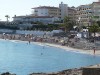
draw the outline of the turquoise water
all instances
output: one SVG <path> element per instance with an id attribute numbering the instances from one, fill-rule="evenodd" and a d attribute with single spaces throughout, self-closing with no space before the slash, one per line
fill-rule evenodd
<path id="1" fill-rule="evenodd" d="M 10 71 L 8 72 L 15 73 L 18 75 L 25 75 L 35 72 L 55 72 L 67 69 L 75 68 L 79 68 L 79 67 L 91 65 L 98 64 L 100 63 L 100 56 L 87 55 L 85 54 L 78 53 L 62 50 L 64 49 L 57 48 L 46 46 L 41 46 L 31 43 L 32 44 L 28 44 L 28 42 L 14 42 L 7 40 L 0 40 L 0 73 Z"/>

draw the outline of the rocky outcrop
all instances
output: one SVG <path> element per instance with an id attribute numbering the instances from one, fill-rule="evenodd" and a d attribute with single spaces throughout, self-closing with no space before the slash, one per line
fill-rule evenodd
<path id="1" fill-rule="evenodd" d="M 1 75 L 15 75 L 17 74 L 12 74 L 8 72 L 0 74 Z"/>
<path id="2" fill-rule="evenodd" d="M 70 69 L 62 71 L 55 73 L 34 73 L 28 75 L 82 75 L 82 69 L 78 69 L 74 68 L 76 69 Z"/>

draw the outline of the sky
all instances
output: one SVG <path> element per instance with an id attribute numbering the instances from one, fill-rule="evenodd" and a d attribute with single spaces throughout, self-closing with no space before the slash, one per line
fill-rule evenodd
<path id="1" fill-rule="evenodd" d="M 32 9 L 30 9 L 36 7 L 41 6 L 52 6 L 59 7 L 59 5 L 62 1 L 64 4 L 68 4 L 69 7 L 74 6 L 76 7 L 80 5 L 89 4 L 93 2 L 99 1 L 97 0 L 0 0 L 0 20 L 2 21 L 6 21 L 5 15 L 9 15 L 10 16 L 9 20 L 12 20 L 12 18 L 15 14 L 17 16 L 28 15 L 32 13 Z"/>

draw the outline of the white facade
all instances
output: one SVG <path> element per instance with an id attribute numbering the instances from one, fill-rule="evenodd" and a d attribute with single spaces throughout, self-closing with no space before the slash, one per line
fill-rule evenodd
<path id="1" fill-rule="evenodd" d="M 45 24 L 51 24 L 55 21 L 59 21 L 59 18 L 55 17 L 45 16 L 15 16 L 17 17 L 13 17 L 13 21 L 18 22 L 28 23 L 35 22 L 41 22 Z"/>
<path id="2" fill-rule="evenodd" d="M 62 1 L 60 5 L 59 3 L 60 14 L 62 21 L 66 15 L 67 17 L 68 15 L 68 5 L 67 4 L 63 4 L 63 3 Z"/>
<path id="3" fill-rule="evenodd" d="M 35 16 L 51 16 L 61 18 L 59 19 L 63 20 L 65 16 L 68 16 L 68 5 L 63 3 L 62 1 L 60 5 L 59 3 L 59 7 L 54 7 L 46 6 L 42 6 L 33 8 L 31 9 L 35 9 L 34 10 L 32 14 Z"/>
<path id="4" fill-rule="evenodd" d="M 35 16 L 48 16 L 59 17 L 59 8 L 57 7 L 44 6 L 40 6 L 40 7 L 31 8 L 35 10 L 34 11 L 32 14 Z"/>
<path id="5" fill-rule="evenodd" d="M 34 15 L 37 16 L 49 16 L 48 11 L 49 10 L 44 8 L 40 9 L 42 8 L 36 8 L 38 9 L 34 9 Z"/>

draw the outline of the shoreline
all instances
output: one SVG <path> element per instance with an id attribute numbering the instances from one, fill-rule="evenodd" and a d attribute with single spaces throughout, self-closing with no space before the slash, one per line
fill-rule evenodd
<path id="1" fill-rule="evenodd" d="M 30 43 L 29 42 L 29 41 L 16 40 L 12 40 L 6 39 L 7 40 L 3 39 L 0 39 L 1 40 L 6 40 L 4 41 L 8 40 L 6 41 L 17 42 L 21 42 L 26 43 L 33 44 L 44 46 L 49 46 L 59 48 L 64 50 L 67 51 L 79 53 L 85 54 L 94 55 L 93 52 L 93 50 L 90 50 L 78 49 L 66 46 L 64 46 L 52 43 L 38 42 L 31 41 Z M 67 69 L 56 72 L 46 73 L 32 73 L 28 75 L 50 75 L 48 74 L 53 75 L 65 75 L 62 73 L 68 74 L 66 73 L 71 73 L 68 75 L 73 74 L 82 75 L 82 71 L 84 71 L 81 69 L 85 67 L 81 67 L 79 68 Z M 100 56 L 100 51 L 98 51 L 100 50 L 96 51 L 95 56 Z M 94 66 L 93 64 L 92 66 Z M 91 66 L 91 65 L 90 64 L 90 66 Z"/>
<path id="2" fill-rule="evenodd" d="M 76 43 L 77 44 L 76 47 L 74 48 L 74 46 L 71 47 L 70 44 L 68 44 L 63 46 L 63 42 L 61 42 L 62 38 L 59 38 L 57 39 L 56 37 L 51 37 L 51 38 L 50 37 L 49 38 L 37 37 L 37 36 L 33 36 L 33 35 L 19 35 L 18 33 L 17 35 L 11 35 L 10 34 L 8 35 L 8 34 L 0 34 L 0 39 L 3 39 L 3 40 L 12 40 L 12 41 L 17 41 L 18 43 L 20 41 L 24 42 L 27 41 L 28 43 L 32 43 L 33 42 L 35 44 L 41 45 L 42 44 L 42 45 L 45 44 L 45 45 L 52 46 L 52 47 L 60 48 L 66 50 L 66 51 L 72 51 L 72 52 L 83 53 L 83 54 L 98 55 L 100 56 L 100 49 L 98 48 L 98 50 L 97 49 L 96 50 L 92 48 L 88 48 L 86 49 L 84 48 L 84 44 L 86 45 L 88 45 L 88 43 L 84 43 L 84 42 L 83 43 L 78 43 L 78 44 L 76 42 L 74 42 L 74 44 Z M 94 45 L 90 46 L 93 47 Z M 77 47 L 77 45 L 80 47 Z M 83 47 L 81 47 L 83 45 Z M 72 42 L 73 42 L 73 39 Z M 60 39 L 58 40 L 58 39 Z M 58 41 L 60 41 L 58 42 Z M 75 41 L 75 40 L 74 40 Z M 84 40 L 83 40 L 84 41 Z"/>
<path id="3" fill-rule="evenodd" d="M 75 48 L 70 47 L 66 46 L 64 46 L 52 43 L 41 42 L 37 42 L 31 41 L 30 43 L 36 44 L 39 45 L 46 46 L 50 46 L 62 49 L 66 51 L 69 51 L 77 53 L 87 54 L 91 55 L 100 56 L 100 50 L 96 50 L 94 55 L 94 51 L 92 50 L 88 50 Z M 13 40 L 5 39 L 7 40 L 15 42 L 24 42 L 29 43 L 29 42 L 30 41 L 17 40 Z M 4 39 L 0 39 L 1 40 L 6 40 Z"/>
<path id="4" fill-rule="evenodd" d="M 96 50 L 95 55 L 93 50 L 90 50 L 78 49 L 66 46 L 58 45 L 59 44 L 55 44 L 51 43 L 53 44 L 49 43 L 39 42 L 32 42 L 35 44 L 41 45 L 42 44 L 48 46 L 50 46 L 63 49 L 66 51 L 69 51 L 79 53 L 92 55 L 100 56 L 100 51 L 98 50 Z"/>

